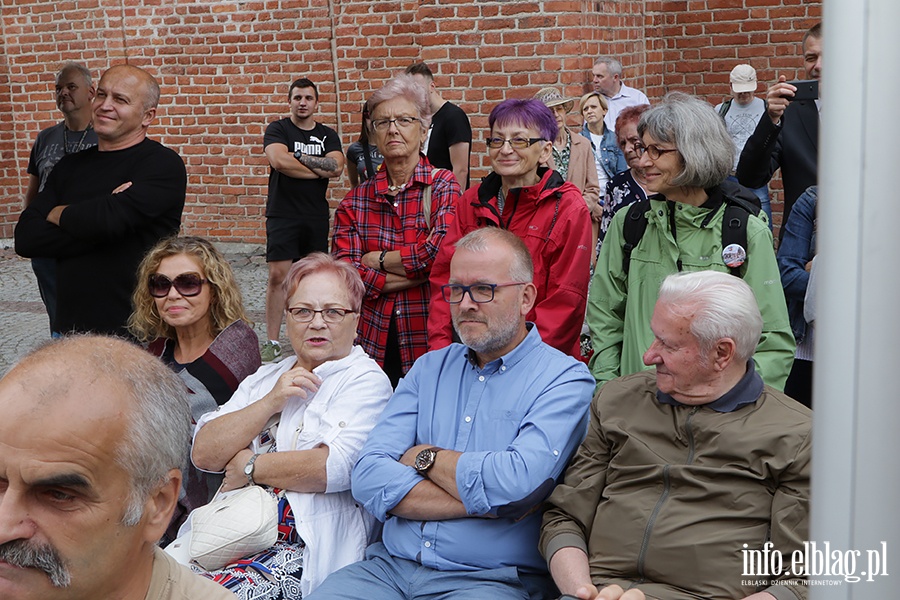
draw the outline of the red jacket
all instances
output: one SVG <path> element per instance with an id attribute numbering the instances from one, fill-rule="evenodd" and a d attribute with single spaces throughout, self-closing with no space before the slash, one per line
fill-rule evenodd
<path id="1" fill-rule="evenodd" d="M 497 195 L 501 183 L 500 176 L 490 173 L 479 187 L 468 189 L 458 201 L 455 219 L 449 228 L 432 267 L 430 278 L 432 295 L 428 321 L 428 340 L 429 350 L 445 347 L 453 341 L 450 307 L 442 298 L 440 287 L 448 282 L 450 262 L 458 240 L 471 231 L 484 226 L 500 226 L 520 236 L 531 253 L 535 271 L 534 282 L 537 288 L 536 304 L 526 318 L 536 324 L 544 342 L 576 358 L 581 359 L 579 340 L 585 314 L 591 254 L 591 218 L 584 199 L 576 186 L 563 180 L 558 172 L 541 168 L 537 173 L 542 176 L 539 183 L 530 187 L 510 190 L 502 218 L 497 209 Z"/>

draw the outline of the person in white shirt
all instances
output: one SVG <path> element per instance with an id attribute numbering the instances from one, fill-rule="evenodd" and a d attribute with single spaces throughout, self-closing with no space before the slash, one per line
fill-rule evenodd
<path id="1" fill-rule="evenodd" d="M 627 107 L 636 105 L 649 104 L 649 100 L 643 92 L 625 85 L 622 81 L 623 66 L 617 59 L 606 56 L 597 57 L 592 69 L 594 89 L 604 95 L 608 102 L 608 111 L 604 119 L 608 129 L 615 130 L 615 122 L 620 111 Z"/>

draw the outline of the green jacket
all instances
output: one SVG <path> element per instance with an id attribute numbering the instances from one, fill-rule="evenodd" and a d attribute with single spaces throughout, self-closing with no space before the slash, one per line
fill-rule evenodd
<path id="1" fill-rule="evenodd" d="M 594 351 L 589 366 L 599 386 L 616 377 L 631 374 L 646 369 L 641 358 L 654 339 L 650 324 L 659 289 L 665 277 L 678 271 L 677 260 L 681 260 L 683 271 L 715 270 L 729 272 L 722 259 L 721 230 L 725 208 L 723 203 L 714 208 L 697 207 L 674 202 L 676 238 L 671 234 L 668 202 L 652 199 L 646 230 L 640 242 L 633 250 L 628 275 L 623 272 L 623 225 L 628 209 L 619 210 L 613 219 L 600 252 L 589 292 L 586 321 L 590 329 Z M 758 371 L 766 384 L 782 391 L 792 365 L 795 349 L 771 233 L 765 221 L 751 216 L 747 225 L 747 259 L 743 267 L 743 278 L 754 291 L 764 322 L 762 334 L 754 359 Z"/>
<path id="2" fill-rule="evenodd" d="M 808 538 L 809 485 L 811 449 L 811 410 L 770 387 L 764 387 L 755 401 L 729 409 L 713 405 L 693 406 L 666 404 L 657 399 L 654 373 L 644 372 L 615 380 L 604 385 L 592 403 L 587 435 L 567 470 L 563 481 L 548 498 L 539 547 L 548 564 L 555 552 L 566 547 L 580 548 L 589 558 L 591 581 L 600 588 L 611 584 L 641 589 L 649 598 L 669 600 L 736 599 L 764 589 L 780 600 L 806 599 L 808 589 L 792 571 L 791 558 Z M 744 577 L 746 551 L 760 551 L 768 541 L 781 555 L 783 572 L 775 577 L 775 567 L 748 566 Z"/>

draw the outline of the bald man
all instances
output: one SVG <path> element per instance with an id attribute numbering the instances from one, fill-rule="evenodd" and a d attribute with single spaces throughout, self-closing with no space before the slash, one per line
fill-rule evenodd
<path id="1" fill-rule="evenodd" d="M 118 339 L 95 336 L 74 336 L 43 347 L 20 361 L 0 382 L 0 530 L 0 598 L 31 600 L 122 598 L 154 600 L 233 599 L 232 593 L 178 564 L 155 545 L 169 523 L 178 497 L 191 429 L 190 415 L 184 385 L 168 368 L 140 348 Z"/>
<path id="2" fill-rule="evenodd" d="M 131 311 L 130 297 L 135 285 L 135 273 L 142 256 L 160 239 L 176 234 L 179 230 L 186 189 L 186 172 L 184 163 L 177 153 L 147 138 L 147 130 L 155 118 L 160 94 L 158 82 L 148 73 L 137 67 L 123 65 L 110 68 L 101 78 L 92 104 L 93 126 L 98 138 L 97 147 L 63 157 L 50 174 L 43 189 L 21 215 L 15 230 L 16 253 L 26 257 L 49 257 L 57 260 L 57 311 L 51 327 L 55 333 L 90 332 L 127 335 L 126 323 Z"/>

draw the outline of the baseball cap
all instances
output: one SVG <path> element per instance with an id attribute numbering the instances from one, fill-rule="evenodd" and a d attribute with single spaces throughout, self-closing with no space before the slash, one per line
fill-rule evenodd
<path id="1" fill-rule="evenodd" d="M 747 64 L 739 64 L 731 71 L 730 80 L 732 89 L 734 93 L 751 92 L 755 92 L 757 88 L 757 77 L 755 69 L 751 66 Z"/>

